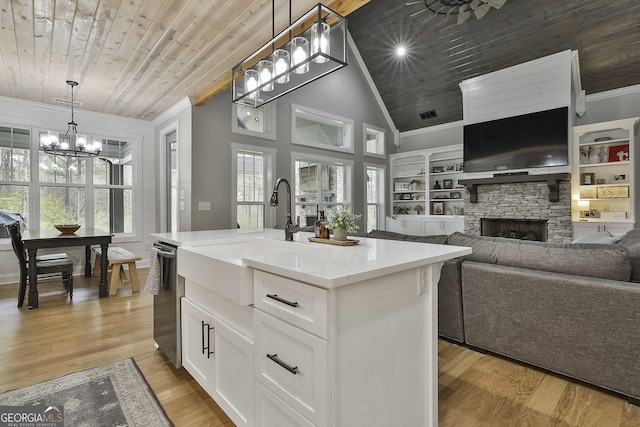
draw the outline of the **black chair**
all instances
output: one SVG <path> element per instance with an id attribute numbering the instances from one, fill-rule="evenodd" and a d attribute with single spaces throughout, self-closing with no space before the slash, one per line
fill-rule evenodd
<path id="1" fill-rule="evenodd" d="M 65 288 L 71 300 L 73 295 L 73 263 L 66 253 L 50 254 L 36 257 L 37 274 L 42 275 L 61 274 Z M 5 225 L 8 232 L 11 238 L 14 251 L 18 259 L 20 267 L 20 280 L 18 300 L 18 307 L 22 307 L 26 293 L 26 289 L 28 282 L 28 261 L 22 240 L 19 221 L 15 221 Z"/>

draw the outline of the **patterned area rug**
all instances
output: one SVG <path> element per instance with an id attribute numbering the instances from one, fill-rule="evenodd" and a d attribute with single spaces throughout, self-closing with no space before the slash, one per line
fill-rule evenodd
<path id="1" fill-rule="evenodd" d="M 25 406 L 56 405 L 64 407 L 64 427 L 79 426 L 137 426 L 152 427 L 173 426 L 133 359 L 126 359 L 107 365 L 74 373 L 52 380 L 0 394 L 0 406 Z"/>

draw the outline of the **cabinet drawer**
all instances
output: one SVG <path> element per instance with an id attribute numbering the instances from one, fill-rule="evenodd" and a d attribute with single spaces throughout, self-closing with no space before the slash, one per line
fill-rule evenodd
<path id="1" fill-rule="evenodd" d="M 265 312 L 326 339 L 328 338 L 330 313 L 329 296 L 329 291 L 324 289 L 260 271 L 254 271 L 254 306 Z"/>
<path id="2" fill-rule="evenodd" d="M 260 383 L 257 380 L 254 387 L 255 391 L 255 411 L 256 427 L 314 427 L 312 424 Z"/>
<path id="3" fill-rule="evenodd" d="M 254 372 L 255 378 L 276 394 L 280 398 L 314 424 L 325 426 L 328 421 L 329 395 L 328 380 L 331 373 L 328 342 L 256 309 L 254 320 L 255 332 L 254 355 Z"/>

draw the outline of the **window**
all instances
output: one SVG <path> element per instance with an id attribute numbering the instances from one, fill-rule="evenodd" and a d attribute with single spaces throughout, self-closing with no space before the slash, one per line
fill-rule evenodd
<path id="1" fill-rule="evenodd" d="M 234 158 L 234 168 L 233 179 L 235 188 L 233 205 L 235 209 L 236 224 L 232 224 L 233 227 L 237 226 L 241 228 L 262 228 L 272 225 L 270 219 L 270 212 L 267 208 L 268 194 L 269 188 L 268 184 L 272 179 L 272 167 L 275 150 L 264 149 L 236 144 L 232 144 L 232 150 Z"/>
<path id="2" fill-rule="evenodd" d="M 353 163 L 338 159 L 324 158 L 301 154 L 294 154 L 292 165 L 294 178 L 293 183 L 293 191 L 295 200 L 294 217 L 300 217 L 301 226 L 312 226 L 317 219 L 319 211 L 326 211 L 333 209 L 344 201 L 351 202 L 351 185 L 353 172 Z"/>
<path id="3" fill-rule="evenodd" d="M 53 155 L 39 151 L 39 132 L 0 126 L 0 208 L 22 214 L 31 229 L 52 229 L 54 224 L 77 223 L 85 227 L 98 228 L 119 235 L 135 235 L 134 219 L 140 220 L 141 202 L 136 212 L 134 201 L 137 196 L 135 189 L 136 165 L 140 160 L 141 145 L 131 142 L 102 138 L 103 151 L 98 158 L 81 158 Z M 32 199 L 31 195 L 37 195 L 37 199 Z M 37 170 L 31 163 L 37 164 Z"/>
<path id="4" fill-rule="evenodd" d="M 0 127 L 0 209 L 15 213 L 20 213 L 25 219 L 29 219 L 31 168 L 30 148 L 31 140 L 30 130 L 7 127 Z M 0 238 L 8 238 L 9 236 L 4 227 L 0 227 Z"/>
<path id="5" fill-rule="evenodd" d="M 385 146 L 385 129 L 364 123 L 363 125 L 364 145 L 364 154 L 371 156 L 384 158 L 386 153 Z"/>
<path id="6" fill-rule="evenodd" d="M 370 165 L 365 165 L 366 197 L 367 197 L 366 204 L 365 218 L 366 224 L 366 231 L 369 232 L 375 229 L 383 229 L 385 210 L 385 206 L 384 202 L 385 198 L 384 192 L 385 184 L 385 168 L 380 166 Z"/>
<path id="7" fill-rule="evenodd" d="M 292 104 L 292 143 L 302 145 L 351 153 L 354 153 L 353 144 L 353 121 L 345 118 Z"/>
<path id="8" fill-rule="evenodd" d="M 232 132 L 240 134 L 250 135 L 274 140 L 276 136 L 275 131 L 275 109 L 276 101 L 257 108 L 253 108 L 248 106 L 231 103 L 232 113 Z"/>

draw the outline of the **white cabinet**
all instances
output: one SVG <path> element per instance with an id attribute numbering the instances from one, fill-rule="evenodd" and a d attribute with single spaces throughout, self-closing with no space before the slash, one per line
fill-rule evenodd
<path id="1" fill-rule="evenodd" d="M 464 233 L 464 217 L 460 216 L 445 217 L 423 216 L 418 217 L 414 216 L 407 217 L 387 218 L 387 226 L 386 230 L 399 233 L 411 235 L 440 235 L 444 234 L 448 235 L 458 231 Z"/>
<path id="2" fill-rule="evenodd" d="M 594 222 L 573 222 L 573 240 L 577 239 L 586 235 L 601 232 L 608 232 L 613 235 L 625 234 L 629 230 L 633 229 L 633 224 L 625 223 Z"/>
<path id="3" fill-rule="evenodd" d="M 254 334 L 255 421 L 257 426 L 281 427 L 294 426 L 338 427 L 353 426 L 386 427 L 392 425 L 421 426 L 437 426 L 437 334 L 434 326 L 437 321 L 437 294 L 435 287 L 439 279 L 441 263 L 403 271 L 332 289 L 326 289 L 254 269 Z"/>
<path id="4" fill-rule="evenodd" d="M 632 118 L 601 123 L 578 126 L 574 127 L 574 133 L 572 179 L 572 220 L 574 224 L 574 240 L 587 230 L 618 232 L 634 228 L 637 220 L 640 199 L 636 194 L 640 178 L 636 149 L 639 118 Z M 596 224 L 590 227 L 585 224 Z"/>
<path id="5" fill-rule="evenodd" d="M 417 235 L 444 234 L 445 227 L 443 222 L 439 223 L 437 230 L 432 223 L 427 224 L 428 218 L 437 218 L 441 221 L 446 218 L 455 218 L 454 224 L 463 223 L 463 219 L 458 215 L 464 206 L 464 187 L 457 182 L 463 175 L 463 168 L 462 145 L 449 146 L 390 155 L 391 169 L 391 198 L 392 214 L 397 220 L 405 221 L 401 224 L 394 224 L 387 221 L 387 230 Z"/>
<path id="6" fill-rule="evenodd" d="M 182 297 L 182 308 L 183 366 L 234 422 L 237 426 L 252 426 L 254 413 L 253 400 L 253 345 L 251 341 L 221 320 L 188 299 Z"/>

